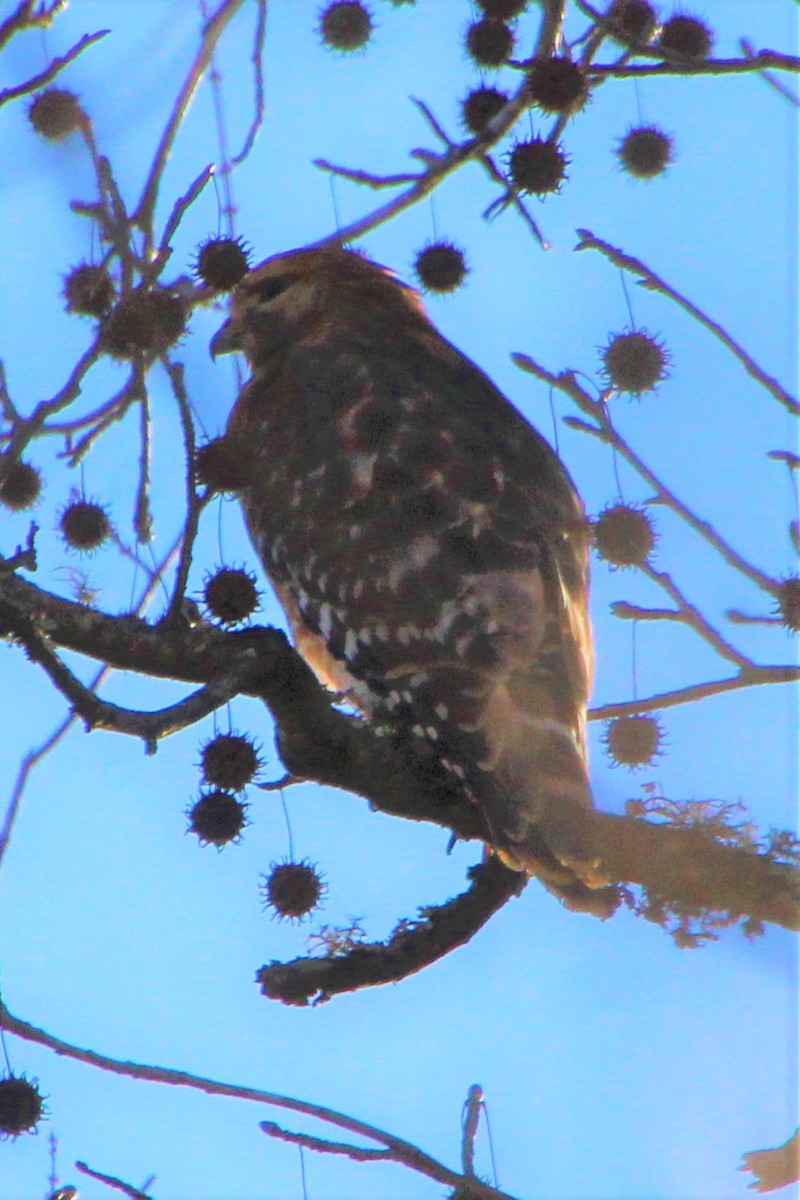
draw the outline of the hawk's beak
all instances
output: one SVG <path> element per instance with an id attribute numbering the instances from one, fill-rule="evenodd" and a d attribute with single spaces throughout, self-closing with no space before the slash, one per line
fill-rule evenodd
<path id="1" fill-rule="evenodd" d="M 210 343 L 210 354 L 213 359 L 223 354 L 234 352 L 242 349 L 239 337 L 239 332 L 232 319 L 228 319 L 213 337 Z"/>

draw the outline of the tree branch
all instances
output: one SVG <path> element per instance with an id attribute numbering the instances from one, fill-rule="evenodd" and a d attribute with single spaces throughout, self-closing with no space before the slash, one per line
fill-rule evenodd
<path id="1" fill-rule="evenodd" d="M 391 1153 L 394 1161 L 453 1188 L 469 1183 L 471 1200 L 514 1200 L 509 1195 L 475 1179 L 468 1180 L 405 1140 L 385 1131 L 332 1109 L 268 1091 L 216 1081 L 209 1078 L 158 1066 L 118 1060 L 68 1043 L 14 1016 L 0 1000 L 0 1027 L 26 1040 L 46 1047 L 58 1054 L 121 1076 L 198 1090 L 207 1094 L 225 1096 L 274 1106 L 307 1115 L 352 1133 L 380 1143 Z"/>
<path id="2" fill-rule="evenodd" d="M 255 628 L 227 634 L 207 624 L 194 629 L 153 626 L 135 617 L 111 617 L 54 596 L 14 576 L 0 576 L 3 632 L 24 634 L 28 621 L 53 642 L 123 669 L 209 684 L 224 677 L 233 658 L 252 651 L 252 666 L 241 681 L 242 693 L 263 698 L 276 720 L 278 749 L 289 772 L 366 797 L 380 812 L 435 823 L 465 838 L 492 841 L 479 809 L 469 802 L 438 761 L 435 751 L 424 742 L 400 731 L 379 738 L 367 722 L 343 714 L 279 629 Z M 576 879 L 588 871 L 599 880 L 639 883 L 666 896 L 798 928 L 796 873 L 764 857 L 718 845 L 706 834 L 595 812 L 585 812 L 569 828 L 570 814 L 557 812 L 543 830 L 543 842 L 558 854 L 560 846 L 581 847 Z M 544 864 L 542 879 L 571 907 L 594 912 L 586 894 L 594 890 L 579 882 L 570 894 L 567 875 L 555 858 Z M 380 948 L 366 974 L 386 969 Z M 334 980 L 342 969 L 332 965 L 318 968 Z M 428 941 L 433 952 L 442 928 L 435 928 Z M 426 953 L 424 928 L 415 952 Z M 561 877 L 547 875 L 551 866 Z M 320 990 L 331 991 L 327 981 Z"/>

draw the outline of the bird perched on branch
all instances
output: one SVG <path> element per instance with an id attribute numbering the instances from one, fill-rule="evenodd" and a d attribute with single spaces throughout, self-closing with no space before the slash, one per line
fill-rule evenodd
<path id="1" fill-rule="evenodd" d="M 247 274 L 234 292 L 230 318 L 213 339 L 212 354 L 243 350 L 253 371 L 236 402 L 227 435 L 247 458 L 247 479 L 240 495 L 251 539 L 291 623 L 297 647 L 322 681 L 349 696 L 368 717 L 404 727 L 429 742 L 483 814 L 489 844 L 514 868 L 538 874 L 543 855 L 563 852 L 556 830 L 577 823 L 590 806 L 584 719 L 592 674 L 592 643 L 587 609 L 589 526 L 571 478 L 551 448 L 477 367 L 434 329 L 416 292 L 359 253 L 333 247 L 277 254 Z"/>

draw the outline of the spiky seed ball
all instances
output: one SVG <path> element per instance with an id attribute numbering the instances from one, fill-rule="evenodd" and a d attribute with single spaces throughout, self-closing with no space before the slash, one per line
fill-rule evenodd
<path id="1" fill-rule="evenodd" d="M 622 166 L 627 172 L 639 179 L 651 179 L 662 173 L 673 160 L 673 139 L 657 127 L 651 125 L 631 128 L 619 143 L 616 152 Z"/>
<path id="2" fill-rule="evenodd" d="M 502 109 L 509 100 L 508 93 L 491 87 L 480 87 L 471 91 L 462 102 L 462 121 L 467 130 L 476 135 L 483 133 L 489 123 Z"/>
<path id="3" fill-rule="evenodd" d="M 627 45 L 644 45 L 653 37 L 657 24 L 657 15 L 653 7 L 645 0 L 614 0 L 605 15 L 605 22 L 615 40 Z"/>
<path id="4" fill-rule="evenodd" d="M 241 791 L 253 779 L 261 764 L 253 740 L 247 736 L 235 733 L 216 735 L 201 747 L 201 765 L 204 778 L 207 782 L 220 788 L 235 792 Z"/>
<path id="5" fill-rule="evenodd" d="M 98 318 L 105 316 L 112 306 L 115 296 L 114 283 L 105 267 L 86 263 L 82 263 L 67 274 L 64 285 L 63 294 L 66 301 L 67 311 Z"/>
<path id="6" fill-rule="evenodd" d="M 426 291 L 440 294 L 453 292 L 463 283 L 468 271 L 463 251 L 450 242 L 442 240 L 431 244 L 421 250 L 416 257 L 414 268 L 421 285 Z"/>
<path id="7" fill-rule="evenodd" d="M 14 459 L 6 455 L 0 455 L 0 504 L 12 511 L 23 511 L 32 507 L 40 497 L 42 486 L 41 472 L 26 461 Z"/>
<path id="8" fill-rule="evenodd" d="M 657 720 L 652 715 L 642 714 L 612 719 L 606 726 L 603 738 L 607 752 L 614 765 L 623 765 L 633 769 L 651 763 L 659 752 L 662 739 L 662 730 Z"/>
<path id="9" fill-rule="evenodd" d="M 486 17 L 509 21 L 521 14 L 527 6 L 528 0 L 477 0 L 478 6 Z"/>
<path id="10" fill-rule="evenodd" d="M 511 151 L 507 159 L 509 172 L 512 181 L 520 192 L 542 196 L 557 192 L 566 176 L 566 167 L 569 160 L 562 150 L 560 143 L 552 143 L 535 136 L 535 138 L 517 143 Z"/>
<path id="11" fill-rule="evenodd" d="M 80 499 L 71 502 L 64 508 L 60 516 L 58 526 L 62 537 L 67 546 L 81 553 L 90 553 L 98 549 L 111 535 L 111 524 L 106 510 L 96 502 Z"/>
<path id="12" fill-rule="evenodd" d="M 188 812 L 189 822 L 188 832 L 195 834 L 202 844 L 211 844 L 219 848 L 239 838 L 247 822 L 246 814 L 247 806 L 228 791 L 214 790 L 201 796 Z"/>
<path id="13" fill-rule="evenodd" d="M 656 542 L 656 535 L 650 516 L 644 511 L 628 504 L 616 504 L 605 509 L 594 522 L 593 533 L 596 548 L 601 558 L 617 567 L 627 567 L 643 564 L 652 552 Z"/>
<path id="14" fill-rule="evenodd" d="M 325 890 L 324 881 L 313 864 L 306 860 L 299 862 L 286 861 L 278 864 L 271 864 L 269 875 L 263 877 L 262 893 L 264 898 L 264 906 L 273 908 L 275 916 L 281 919 L 299 921 L 310 914 L 320 903 Z"/>
<path id="15" fill-rule="evenodd" d="M 800 632 L 800 576 L 793 576 L 781 581 L 778 598 L 778 614 L 781 618 L 783 625 L 792 632 Z"/>
<path id="16" fill-rule="evenodd" d="M 644 330 L 635 330 L 612 336 L 607 347 L 602 352 L 604 371 L 611 385 L 620 391 L 638 395 L 653 390 L 667 375 L 668 356 L 662 344 Z"/>
<path id="17" fill-rule="evenodd" d="M 44 1103 L 38 1088 L 38 1080 L 29 1081 L 27 1078 L 10 1073 L 0 1078 L 0 1141 L 15 1138 L 23 1133 L 33 1130 L 44 1114 Z"/>
<path id="18" fill-rule="evenodd" d="M 557 57 L 536 60 L 528 74 L 527 85 L 527 93 L 531 102 L 543 111 L 568 115 L 576 112 L 585 104 L 589 94 L 586 78 L 580 67 L 567 57 Z"/>
<path id="19" fill-rule="evenodd" d="M 195 275 L 203 283 L 219 291 L 230 291 L 250 269 L 250 254 L 242 240 L 226 237 L 209 237 L 198 249 L 194 266 Z"/>
<path id="20" fill-rule="evenodd" d="M 514 43 L 514 36 L 512 31 L 504 21 L 491 18 L 486 18 L 471 24 L 467 29 L 465 43 L 467 51 L 476 64 L 482 67 L 493 68 L 501 66 L 510 56 Z"/>
<path id="21" fill-rule="evenodd" d="M 662 24 L 658 47 L 665 58 L 686 62 L 702 62 L 709 57 L 713 44 L 713 34 L 710 28 L 699 19 L 686 15 L 675 15 Z"/>
<path id="22" fill-rule="evenodd" d="M 320 17 L 320 33 L 324 44 L 334 49 L 347 53 L 362 49 L 369 40 L 373 27 L 371 15 L 366 7 L 357 0 L 337 0 L 325 8 Z"/>
<path id="23" fill-rule="evenodd" d="M 184 299 L 165 288 L 157 287 L 148 290 L 140 286 L 123 296 L 109 315 L 103 328 L 102 339 L 103 348 L 113 356 L 122 359 L 131 359 L 141 352 L 157 355 L 165 351 L 181 337 L 185 330 L 188 312 Z"/>
<path id="24" fill-rule="evenodd" d="M 222 568 L 205 580 L 204 599 L 208 614 L 226 626 L 236 625 L 250 617 L 258 606 L 258 592 L 255 581 L 255 576 L 244 570 L 231 568 Z"/>
<path id="25" fill-rule="evenodd" d="M 199 483 L 208 487 L 214 492 L 235 492 L 241 490 L 246 484 L 249 478 L 248 459 L 241 446 L 231 437 L 223 436 L 211 440 L 198 448 L 195 455 L 195 475 Z"/>
<path id="26" fill-rule="evenodd" d="M 88 120 L 75 94 L 67 89 L 53 87 L 40 92 L 32 101 L 28 109 L 28 118 L 35 131 L 47 139 L 56 141 L 64 139 L 84 125 Z"/>

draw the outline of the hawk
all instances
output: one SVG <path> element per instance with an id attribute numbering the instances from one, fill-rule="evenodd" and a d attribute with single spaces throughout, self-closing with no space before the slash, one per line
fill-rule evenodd
<path id="1" fill-rule="evenodd" d="M 403 727 L 428 741 L 483 814 L 490 845 L 514 869 L 537 873 L 551 827 L 590 809 L 585 723 L 592 672 L 592 642 L 587 608 L 590 528 L 574 485 L 554 451 L 480 370 L 433 327 L 416 292 L 387 270 L 352 250 L 317 248 L 277 254 L 246 274 L 233 293 L 230 318 L 212 340 L 212 354 L 243 350 L 253 371 L 232 411 L 226 435 L 247 459 L 246 482 L 239 495 L 251 539 L 291 625 L 298 650 L 325 684 L 349 697 L 367 717 Z"/>

